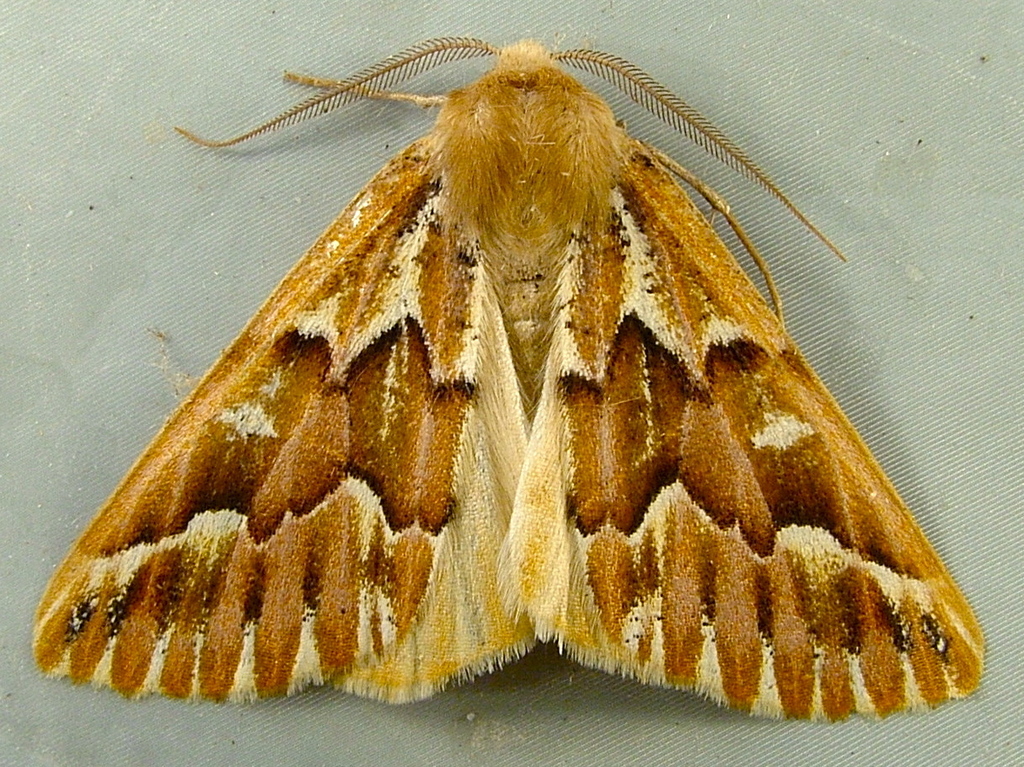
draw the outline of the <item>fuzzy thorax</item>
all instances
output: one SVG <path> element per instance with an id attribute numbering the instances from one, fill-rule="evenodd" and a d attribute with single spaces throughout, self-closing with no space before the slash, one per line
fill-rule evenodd
<path id="1" fill-rule="evenodd" d="M 502 49 L 495 67 L 475 83 L 450 93 L 440 113 L 432 136 L 436 143 L 436 165 L 446 190 L 446 213 L 468 236 L 479 239 L 485 251 L 506 251 L 509 237 L 542 250 L 562 247 L 571 233 L 580 231 L 600 216 L 607 216 L 609 194 L 622 162 L 626 138 L 606 103 L 557 67 L 549 52 L 536 42 L 524 41 Z"/>

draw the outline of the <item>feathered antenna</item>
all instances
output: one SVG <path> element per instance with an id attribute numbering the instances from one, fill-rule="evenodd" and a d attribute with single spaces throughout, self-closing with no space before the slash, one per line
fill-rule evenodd
<path id="1" fill-rule="evenodd" d="M 175 127 L 176 131 L 192 141 L 207 147 L 225 147 L 235 145 L 255 137 L 329 112 L 345 104 L 389 90 L 392 86 L 444 63 L 499 53 L 498 48 L 475 38 L 447 37 L 427 40 L 406 49 L 341 81 L 317 80 L 289 74 L 288 79 L 321 88 L 322 92 L 308 98 L 275 117 L 244 133 L 224 141 L 214 141 L 203 139 L 180 127 Z"/>

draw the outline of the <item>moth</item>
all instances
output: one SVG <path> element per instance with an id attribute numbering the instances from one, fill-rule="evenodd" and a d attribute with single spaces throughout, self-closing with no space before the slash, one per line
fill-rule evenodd
<path id="1" fill-rule="evenodd" d="M 762 297 L 677 180 L 688 182 L 735 225 L 724 202 L 666 155 L 627 134 L 604 101 L 560 68 L 562 63 L 601 75 L 796 210 L 751 160 L 695 112 L 627 61 L 592 51 L 551 52 L 529 40 L 500 49 L 471 38 L 442 38 L 421 43 L 342 82 L 292 76 L 318 91 L 294 108 L 227 145 L 364 97 L 402 99 L 441 108 L 433 130 L 389 161 L 313 245 L 154 439 L 55 572 L 36 613 L 33 651 L 43 671 L 111 687 L 132 698 L 152 691 L 185 698 L 249 699 L 328 682 L 361 695 L 398 703 L 427 697 L 449 683 L 495 669 L 542 641 L 554 640 L 579 662 L 655 685 L 692 689 L 735 708 L 762 715 L 830 719 L 927 707 L 974 691 L 982 671 L 983 635 L 967 602 L 875 460 Z M 442 62 L 487 55 L 498 61 L 480 80 L 438 98 L 392 92 L 395 83 Z"/>

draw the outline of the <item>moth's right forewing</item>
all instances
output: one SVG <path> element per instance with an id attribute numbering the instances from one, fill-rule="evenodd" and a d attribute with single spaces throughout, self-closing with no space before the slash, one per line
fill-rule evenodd
<path id="1" fill-rule="evenodd" d="M 854 711 L 883 715 L 966 695 L 976 687 L 982 670 L 983 638 L 971 609 L 877 463 L 709 224 L 656 159 L 636 142 L 612 201 L 609 231 L 590 231 L 568 250 L 543 389 L 502 560 L 541 639 L 555 639 L 581 662 L 653 683 L 695 688 L 722 702 L 756 714 L 839 719 Z"/>

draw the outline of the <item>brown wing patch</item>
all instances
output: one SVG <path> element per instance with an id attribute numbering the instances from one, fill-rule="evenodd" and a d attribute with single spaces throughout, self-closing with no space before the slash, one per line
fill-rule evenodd
<path id="1" fill-rule="evenodd" d="M 364 478 L 380 497 L 386 517 L 394 530 L 402 530 L 414 525 L 434 534 L 441 530 L 454 506 L 453 475 L 466 412 L 472 398 L 472 385 L 467 381 L 453 381 L 437 384 L 430 377 L 430 359 L 423 335 L 415 324 L 409 322 L 405 328 L 396 328 L 369 349 L 363 358 L 354 364 L 347 381 L 346 392 L 352 439 L 349 460 L 350 470 Z"/>

